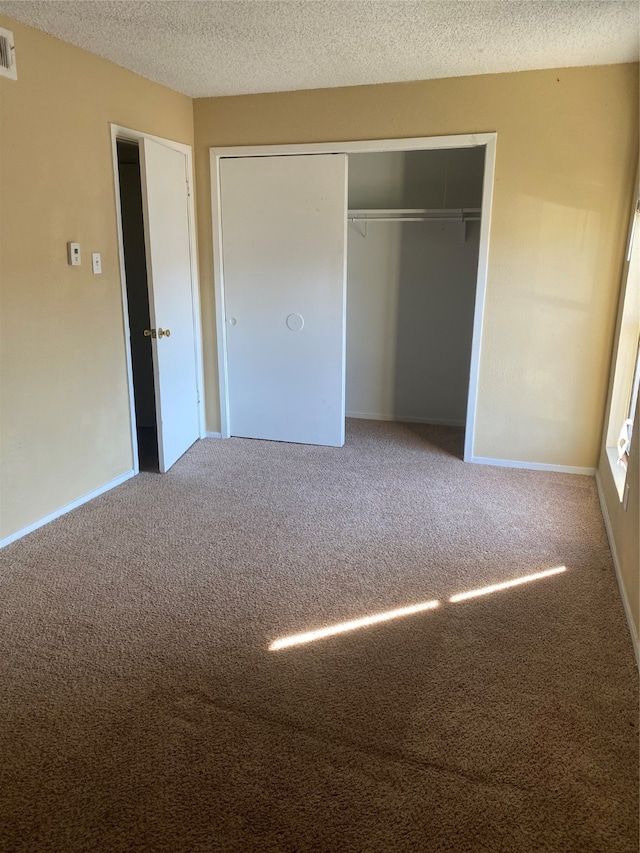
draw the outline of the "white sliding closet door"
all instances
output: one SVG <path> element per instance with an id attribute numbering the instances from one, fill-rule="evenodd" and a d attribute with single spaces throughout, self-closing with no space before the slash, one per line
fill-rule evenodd
<path id="1" fill-rule="evenodd" d="M 220 164 L 221 207 L 230 425 L 231 435 L 312 444 L 338 446 L 344 445 L 347 170 L 346 154 L 326 155 L 223 158 Z"/>

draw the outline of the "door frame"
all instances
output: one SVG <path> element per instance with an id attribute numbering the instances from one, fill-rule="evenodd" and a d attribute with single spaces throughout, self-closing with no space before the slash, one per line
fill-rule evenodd
<path id="1" fill-rule="evenodd" d="M 473 461 L 480 361 L 488 266 L 489 243 L 495 171 L 497 132 L 471 134 L 356 141 L 210 148 L 211 195 L 214 287 L 215 295 L 221 437 L 230 438 L 230 420 L 226 337 L 224 272 L 222 258 L 222 226 L 220 164 L 222 158 L 260 157 L 323 154 L 348 154 L 447 149 L 485 146 L 485 152 L 478 266 L 474 313 L 465 435 L 464 461 Z"/>
<path id="2" fill-rule="evenodd" d="M 120 202 L 117 140 L 124 140 L 137 143 L 142 139 L 148 139 L 185 154 L 187 162 L 187 170 L 189 191 L 188 198 L 188 218 L 190 253 L 190 271 L 196 369 L 196 376 L 199 438 L 205 438 L 203 360 L 200 299 L 196 247 L 193 154 L 191 146 L 144 132 L 109 123 L 113 166 L 114 189 L 117 225 L 122 307 L 129 397 L 130 425 L 134 474 L 139 474 L 139 463 L 130 336 L 128 301 L 124 251 L 121 204 Z"/>

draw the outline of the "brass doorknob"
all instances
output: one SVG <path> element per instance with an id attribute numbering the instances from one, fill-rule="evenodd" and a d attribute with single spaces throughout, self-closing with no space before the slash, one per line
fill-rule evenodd
<path id="1" fill-rule="evenodd" d="M 160 327 L 159 327 L 157 332 L 158 338 L 162 338 L 163 336 L 168 337 L 169 337 L 171 333 L 169 329 L 164 330 Z"/>
<path id="2" fill-rule="evenodd" d="M 145 329 L 144 332 L 144 336 L 149 337 L 156 338 L 156 330 L 154 329 Z"/>

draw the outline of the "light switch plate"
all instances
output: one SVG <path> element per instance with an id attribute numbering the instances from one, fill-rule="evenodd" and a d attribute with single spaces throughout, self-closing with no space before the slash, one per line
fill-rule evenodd
<path id="1" fill-rule="evenodd" d="M 101 274 L 102 270 L 101 265 L 101 254 L 96 252 L 92 254 L 92 266 L 94 274 Z"/>
<path id="2" fill-rule="evenodd" d="M 0 27 L 0 76 L 4 76 L 17 81 L 17 71 L 15 53 L 15 46 L 13 32 L 4 28 Z"/>
<path id="3" fill-rule="evenodd" d="M 70 242 L 67 244 L 68 254 L 68 261 L 69 265 L 76 266 L 81 265 L 81 261 L 80 244 L 76 242 Z"/>

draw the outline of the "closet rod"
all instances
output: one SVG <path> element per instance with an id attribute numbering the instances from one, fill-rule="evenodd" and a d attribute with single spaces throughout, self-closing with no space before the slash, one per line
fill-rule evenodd
<path id="1" fill-rule="evenodd" d="M 350 222 L 365 221 L 457 221 L 462 222 L 480 220 L 481 208 L 460 208 L 458 209 L 354 209 L 348 210 L 347 217 Z"/>

